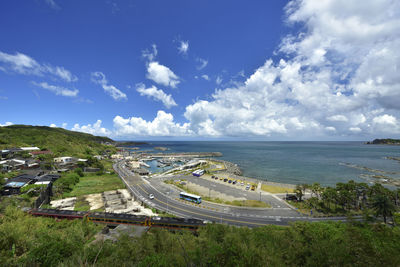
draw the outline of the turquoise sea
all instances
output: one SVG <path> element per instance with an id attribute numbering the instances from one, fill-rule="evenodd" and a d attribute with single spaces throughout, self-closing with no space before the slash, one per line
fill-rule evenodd
<path id="1" fill-rule="evenodd" d="M 270 181 L 293 184 L 309 183 L 318 182 L 326 186 L 335 184 L 339 182 L 345 182 L 351 179 L 360 182 L 372 182 L 377 180 L 372 175 L 385 176 L 394 179 L 400 179 L 400 161 L 386 159 L 386 157 L 400 157 L 400 146 L 376 145 L 367 145 L 362 142 L 220 142 L 214 141 L 210 142 L 162 141 L 153 141 L 146 145 L 142 145 L 140 150 L 151 150 L 155 147 L 160 146 L 167 147 L 169 152 L 220 152 L 224 155 L 220 158 L 235 163 L 242 169 L 244 176 L 257 178 Z"/>

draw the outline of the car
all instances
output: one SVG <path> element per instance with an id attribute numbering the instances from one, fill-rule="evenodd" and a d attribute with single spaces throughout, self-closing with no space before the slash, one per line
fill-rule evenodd
<path id="1" fill-rule="evenodd" d="M 213 179 L 216 177 L 214 175 L 210 177 Z"/>
<path id="2" fill-rule="evenodd" d="M 244 186 L 244 182 L 241 182 L 240 185 L 243 186 Z"/>
<path id="3" fill-rule="evenodd" d="M 247 185 L 245 189 L 248 190 L 250 189 L 250 185 Z"/>
<path id="4" fill-rule="evenodd" d="M 150 200 L 154 199 L 154 195 L 153 194 L 149 194 L 149 199 L 152 199 Z"/>
<path id="5" fill-rule="evenodd" d="M 216 177 L 215 176 L 215 180 L 218 180 L 220 178 Z"/>
<path id="6" fill-rule="evenodd" d="M 227 182 L 229 180 L 226 178 L 222 181 Z"/>
<path id="7" fill-rule="evenodd" d="M 232 184 L 236 184 L 237 182 L 235 179 L 232 183 Z"/>
<path id="8" fill-rule="evenodd" d="M 252 191 L 255 191 L 256 187 L 255 185 L 252 185 L 251 188 Z"/>
<path id="9" fill-rule="evenodd" d="M 232 180 L 229 180 L 228 183 L 232 183 Z"/>

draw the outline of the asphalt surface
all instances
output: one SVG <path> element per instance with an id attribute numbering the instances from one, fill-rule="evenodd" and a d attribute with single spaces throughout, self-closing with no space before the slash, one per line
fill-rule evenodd
<path id="1" fill-rule="evenodd" d="M 273 224 L 276 225 L 287 225 L 291 222 L 298 221 L 309 221 L 342 220 L 346 219 L 341 217 L 333 218 L 312 218 L 301 214 L 287 207 L 280 207 L 268 209 L 236 207 L 203 202 L 199 205 L 186 201 L 181 200 L 176 196 L 180 192 L 171 188 L 162 182 L 163 178 L 157 179 L 151 178 L 147 180 L 136 175 L 127 169 L 126 169 L 120 161 L 113 166 L 129 190 L 135 195 L 136 199 L 151 207 L 162 210 L 180 217 L 193 218 L 219 223 L 224 223 L 232 225 L 254 227 Z M 219 185 L 221 190 L 232 190 L 232 188 L 223 188 L 227 185 Z M 249 192 L 252 197 L 259 196 L 259 193 Z M 154 194 L 154 199 L 149 199 L 150 194 Z M 266 201 L 271 200 L 265 196 Z M 278 205 L 282 205 L 280 201 Z"/>

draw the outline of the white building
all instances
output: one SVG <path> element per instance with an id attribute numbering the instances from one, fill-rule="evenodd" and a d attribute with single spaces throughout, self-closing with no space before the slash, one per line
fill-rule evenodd
<path id="1" fill-rule="evenodd" d="M 78 159 L 73 157 L 57 157 L 59 158 L 54 158 L 54 161 L 55 163 L 64 164 L 74 163 L 78 161 Z"/>

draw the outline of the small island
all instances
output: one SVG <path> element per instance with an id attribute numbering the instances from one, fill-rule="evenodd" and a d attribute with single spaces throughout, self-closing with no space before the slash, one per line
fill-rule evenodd
<path id="1" fill-rule="evenodd" d="M 366 144 L 371 144 L 388 145 L 400 145 L 400 139 L 393 139 L 387 138 L 385 139 L 374 139 L 374 140 L 370 142 L 366 142 Z"/>

